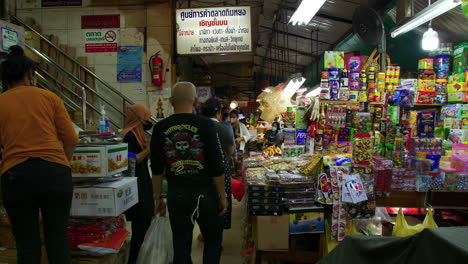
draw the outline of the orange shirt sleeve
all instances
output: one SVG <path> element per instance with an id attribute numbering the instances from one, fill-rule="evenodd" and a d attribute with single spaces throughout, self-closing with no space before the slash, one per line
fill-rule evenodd
<path id="1" fill-rule="evenodd" d="M 68 113 L 62 101 L 58 96 L 54 96 L 55 98 L 55 124 L 58 136 L 62 141 L 64 145 L 76 145 L 79 141 L 79 139 L 74 128 Z"/>

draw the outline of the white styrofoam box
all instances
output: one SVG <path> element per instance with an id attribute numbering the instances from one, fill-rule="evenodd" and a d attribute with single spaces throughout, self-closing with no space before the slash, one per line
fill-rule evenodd
<path id="1" fill-rule="evenodd" d="M 73 197 L 71 211 L 71 216 L 104 217 L 113 217 L 118 216 L 138 203 L 138 194 L 137 177 L 125 177 L 117 181 L 105 183 L 101 183 L 93 186 L 89 186 L 75 187 Z"/>
<path id="2" fill-rule="evenodd" d="M 105 145 L 101 145 L 81 147 L 82 146 L 77 147 L 73 155 L 71 163 L 72 173 L 73 177 L 109 177 L 128 169 L 128 144 L 122 143 L 123 144 Z"/>

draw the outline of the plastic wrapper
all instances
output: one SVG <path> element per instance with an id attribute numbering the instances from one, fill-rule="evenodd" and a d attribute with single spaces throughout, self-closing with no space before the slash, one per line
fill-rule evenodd
<path id="1" fill-rule="evenodd" d="M 355 226 L 357 231 L 365 235 L 370 236 L 381 236 L 382 234 L 382 222 L 380 218 L 373 218 L 369 219 L 353 219 Z"/>
<path id="2" fill-rule="evenodd" d="M 455 183 L 456 186 L 456 190 L 463 191 L 467 191 L 468 189 L 468 173 L 459 173 L 457 176 Z"/>
<path id="3" fill-rule="evenodd" d="M 431 188 L 431 184 L 433 180 L 433 177 L 428 175 L 417 175 L 416 178 L 416 191 L 421 192 L 426 192 L 430 190 Z"/>
<path id="4" fill-rule="evenodd" d="M 246 169 L 245 172 L 246 179 L 248 183 L 265 183 L 266 177 L 266 169 L 262 168 L 248 168 L 250 169 Z"/>
<path id="5" fill-rule="evenodd" d="M 353 143 L 353 158 L 355 163 L 358 164 L 365 165 L 369 165 L 371 160 L 372 160 L 372 141 L 369 134 L 355 134 L 355 139 Z"/>

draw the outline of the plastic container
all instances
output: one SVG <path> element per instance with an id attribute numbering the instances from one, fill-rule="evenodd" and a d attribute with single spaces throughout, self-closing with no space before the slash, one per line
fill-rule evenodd
<path id="1" fill-rule="evenodd" d="M 449 74 L 450 74 L 450 70 L 451 56 L 449 55 L 439 55 L 435 57 L 434 63 L 436 75 L 437 80 L 438 79 L 444 79 L 448 78 Z"/>
<path id="2" fill-rule="evenodd" d="M 136 177 L 136 170 L 137 158 L 137 154 L 130 152 L 128 154 L 128 172 L 127 176 L 130 177 Z"/>

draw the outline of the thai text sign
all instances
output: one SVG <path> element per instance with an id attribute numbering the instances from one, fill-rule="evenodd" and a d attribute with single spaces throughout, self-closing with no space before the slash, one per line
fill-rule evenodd
<path id="1" fill-rule="evenodd" d="M 225 53 L 252 52 L 251 33 L 251 26 L 250 7 L 246 6 L 239 6 L 237 7 L 197 8 L 198 9 L 179 9 L 176 11 L 177 33 L 177 54 L 183 54 Z"/>
<path id="2" fill-rule="evenodd" d="M 89 53 L 102 52 L 117 52 L 118 34 L 118 29 L 96 29 L 94 30 L 83 30 L 83 35 L 85 46 L 85 52 Z"/>

